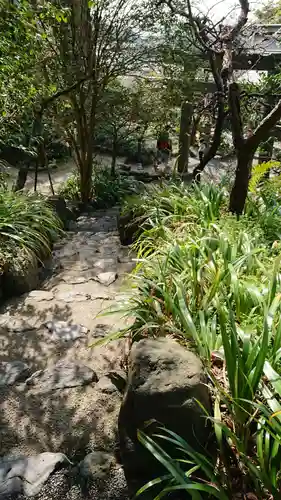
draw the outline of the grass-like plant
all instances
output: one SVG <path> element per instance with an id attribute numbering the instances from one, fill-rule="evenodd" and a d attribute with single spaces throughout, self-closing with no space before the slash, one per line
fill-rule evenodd
<path id="1" fill-rule="evenodd" d="M 125 307 L 125 314 L 136 319 L 121 335 L 129 333 L 132 337 L 172 335 L 183 344 L 196 351 L 202 359 L 209 374 L 213 399 L 213 413 L 206 416 L 212 423 L 217 445 L 215 452 L 193 450 L 179 435 L 162 428 L 156 436 L 149 436 L 140 431 L 139 439 L 167 469 L 167 474 L 152 481 L 138 492 L 139 496 L 149 488 L 163 481 L 163 491 L 156 498 L 162 498 L 172 491 L 185 490 L 193 500 L 209 498 L 229 499 L 239 498 L 238 493 L 251 494 L 253 499 L 280 499 L 281 419 L 281 291 L 279 226 L 280 222 L 280 204 L 277 194 L 271 191 L 270 196 L 266 196 L 266 182 L 249 197 L 246 214 L 238 220 L 226 212 L 224 191 L 213 185 L 196 187 L 174 182 L 150 188 L 140 197 L 127 202 L 124 209 L 143 220 L 142 234 L 135 243 L 135 249 L 138 253 L 138 264 L 131 278 L 133 287 Z M 212 369 L 214 360 L 218 355 L 223 366 L 224 377 L 217 379 Z M 180 458 L 174 459 L 164 450 L 167 442 L 173 445 Z"/>
<path id="2" fill-rule="evenodd" d="M 16 193 L 6 190 L 0 191 L 0 250 L 2 255 L 5 254 L 5 258 L 10 259 L 16 258 L 19 250 L 23 250 L 34 257 L 39 261 L 50 255 L 52 244 L 62 232 L 62 225 L 60 221 L 49 204 L 39 196 L 32 194 Z"/>

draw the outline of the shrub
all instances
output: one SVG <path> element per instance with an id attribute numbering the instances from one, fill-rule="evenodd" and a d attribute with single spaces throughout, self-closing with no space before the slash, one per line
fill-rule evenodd
<path id="1" fill-rule="evenodd" d="M 41 260 L 50 255 L 52 244 L 55 240 L 62 232 L 62 225 L 50 206 L 40 196 L 32 194 L 15 193 L 10 191 L 0 190 L 0 248 L 2 256 L 2 264 L 16 258 L 18 249 L 22 249 L 37 259 Z"/>
<path id="2" fill-rule="evenodd" d="M 95 208 L 107 208 L 121 202 L 127 196 L 137 190 L 137 187 L 136 183 L 125 177 L 120 175 L 112 176 L 109 169 L 105 168 L 101 169 L 95 167 L 93 174 L 93 196 L 92 203 Z M 80 199 L 79 178 L 77 173 L 73 173 L 61 187 L 60 190 L 60 195 L 68 200 L 79 201 Z"/>
<path id="3" fill-rule="evenodd" d="M 181 437 L 163 428 L 152 439 L 140 431 L 139 436 L 141 441 L 168 470 L 164 477 L 155 479 L 139 491 L 139 495 L 148 488 L 163 480 L 163 491 L 157 498 L 163 497 L 171 491 L 183 489 L 194 499 L 209 498 L 238 498 L 242 490 L 247 498 L 251 494 L 261 499 L 280 498 L 281 477 L 280 473 L 281 443 L 280 437 L 281 407 L 281 379 L 280 372 L 281 346 L 281 291 L 279 226 L 280 222 L 280 203 L 277 195 L 267 183 L 250 195 L 245 215 L 238 220 L 227 214 L 224 193 L 219 186 L 186 187 L 182 184 L 173 183 L 150 188 L 137 199 L 128 200 L 124 209 L 145 220 L 142 234 L 134 244 L 140 259 L 132 279 L 133 289 L 124 306 L 126 314 L 135 319 L 128 329 L 118 334 L 130 333 L 132 337 L 147 336 L 172 335 L 196 351 L 202 359 L 208 372 L 213 401 L 213 414 L 205 416 L 212 421 L 217 447 L 210 454 L 205 450 L 196 453 Z M 185 459 L 175 460 L 165 452 L 165 442 L 173 445 L 180 456 L 185 455 Z M 266 195 L 267 189 L 271 189 L 270 196 Z"/>

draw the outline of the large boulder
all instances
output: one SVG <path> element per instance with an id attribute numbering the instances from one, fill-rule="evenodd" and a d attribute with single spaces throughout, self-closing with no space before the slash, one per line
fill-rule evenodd
<path id="1" fill-rule="evenodd" d="M 209 429 L 206 425 L 206 420 L 198 401 L 208 410 L 210 409 L 210 399 L 202 363 L 196 355 L 172 339 L 166 338 L 157 340 L 147 339 L 134 343 L 130 357 L 127 389 L 120 412 L 118 425 L 120 445 L 120 453 L 131 495 L 135 493 L 138 488 L 153 478 L 165 472 L 158 463 L 137 440 L 137 430 L 143 428 L 145 423 L 152 420 L 177 433 L 196 449 L 206 446 L 209 435 Z M 154 498 L 151 492 L 143 498 L 148 499 Z"/>
<path id="2" fill-rule="evenodd" d="M 129 212 L 123 215 L 120 214 L 117 218 L 117 224 L 121 245 L 126 246 L 131 245 L 135 240 L 139 233 L 140 229 L 140 224 L 142 221 L 136 216 L 131 212 Z"/>
<path id="3" fill-rule="evenodd" d="M 67 208 L 66 202 L 63 198 L 54 195 L 49 197 L 48 200 L 49 206 L 50 204 L 54 211 L 62 222 L 65 230 L 69 229 L 71 225 L 71 223 L 75 218 L 74 214 L 71 211 L 68 207 Z"/>
<path id="4" fill-rule="evenodd" d="M 37 288 L 40 282 L 40 274 L 37 259 L 31 255 L 27 255 L 26 251 L 20 250 L 17 255 L 17 257 L 13 260 L 4 268 L 4 272 L 1 278 L 1 284 L 3 295 L 6 298 L 12 296 L 18 296 L 28 292 Z"/>

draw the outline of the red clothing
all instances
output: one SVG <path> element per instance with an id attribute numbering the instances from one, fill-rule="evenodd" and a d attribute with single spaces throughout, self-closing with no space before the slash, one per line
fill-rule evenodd
<path id="1" fill-rule="evenodd" d="M 157 144 L 157 148 L 160 150 L 171 150 L 171 145 L 170 141 L 158 141 Z"/>

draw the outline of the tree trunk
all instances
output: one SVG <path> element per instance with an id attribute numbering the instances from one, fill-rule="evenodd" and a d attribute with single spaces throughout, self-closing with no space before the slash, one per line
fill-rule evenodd
<path id="1" fill-rule="evenodd" d="M 44 108 L 42 104 L 39 108 L 34 107 L 33 114 L 32 131 L 28 141 L 28 147 L 30 147 L 33 138 L 37 136 L 43 136 L 43 122 L 42 124 Z M 16 182 L 13 187 L 13 191 L 18 191 L 24 189 L 27 178 L 28 173 L 30 166 L 30 161 L 27 165 L 22 165 L 20 166 Z M 38 154 L 37 156 L 36 163 L 38 163 Z M 37 173 L 34 175 L 37 176 Z M 36 181 L 37 183 L 37 178 Z"/>
<path id="2" fill-rule="evenodd" d="M 91 201 L 92 195 L 92 156 L 85 158 L 80 167 L 80 187 L 81 199 L 82 203 L 86 205 Z"/>
<path id="3" fill-rule="evenodd" d="M 23 189 L 25 185 L 27 178 L 29 167 L 30 166 L 21 166 L 19 169 L 16 182 L 15 183 L 13 187 L 13 191 L 16 192 Z"/>
<path id="4" fill-rule="evenodd" d="M 178 168 L 178 172 L 181 173 L 188 172 L 189 147 L 190 141 L 190 127 L 192 118 L 193 110 L 192 106 L 189 102 L 182 103 L 181 114 L 180 132 L 179 139 L 179 149 Z"/>
<path id="5" fill-rule="evenodd" d="M 201 179 L 201 174 L 206 166 L 215 156 L 217 152 L 220 145 L 222 133 L 224 125 L 225 118 L 224 107 L 224 102 L 222 97 L 219 97 L 218 110 L 217 118 L 213 137 L 210 146 L 206 150 L 203 157 L 198 164 L 194 169 L 192 174 L 193 178 L 196 183 L 200 183 Z"/>
<path id="6" fill-rule="evenodd" d="M 142 148 L 143 138 L 141 137 L 139 137 L 137 143 L 137 161 L 138 163 L 142 163 Z"/>
<path id="7" fill-rule="evenodd" d="M 217 90 L 217 115 L 214 133 L 210 145 L 206 150 L 204 154 L 203 158 L 193 171 L 193 179 L 199 184 L 201 179 L 201 174 L 205 167 L 211 159 L 215 156 L 220 145 L 223 128 L 226 115 L 224 108 L 225 100 L 224 101 L 223 83 L 220 72 L 220 67 L 221 63 L 220 58 L 211 53 L 209 56 L 210 66 L 212 70 L 213 77 L 216 84 Z"/>
<path id="8" fill-rule="evenodd" d="M 200 115 L 196 117 L 193 117 L 192 122 L 191 132 L 190 137 L 190 146 L 195 146 L 196 140 L 196 135 L 200 121 L 201 117 L 201 115 Z"/>
<path id="9" fill-rule="evenodd" d="M 273 151 L 275 139 L 274 137 L 270 137 L 268 140 L 260 144 L 260 146 L 261 152 L 260 150 L 258 162 L 260 164 L 269 162 L 272 158 Z M 264 118 L 266 118 L 269 112 L 272 111 L 276 103 L 276 99 L 275 96 L 271 95 L 266 98 L 267 104 L 264 109 Z M 264 176 L 263 179 L 268 179 L 270 175 L 270 170 L 268 170 Z M 275 74 L 276 74 L 276 70 L 269 73 Z"/>
<path id="10" fill-rule="evenodd" d="M 237 165 L 234 184 L 233 185 L 230 197 L 230 201 L 229 208 L 230 212 L 237 215 L 237 216 L 242 215 L 247 197 L 249 180 L 250 179 L 251 169 L 253 158 L 253 152 L 245 147 L 240 149 L 237 153 Z"/>
<path id="11" fill-rule="evenodd" d="M 112 146 L 112 152 L 111 169 L 111 175 L 114 176 L 115 176 L 116 172 L 116 168 L 117 152 L 117 142 L 116 138 L 114 138 Z"/>

